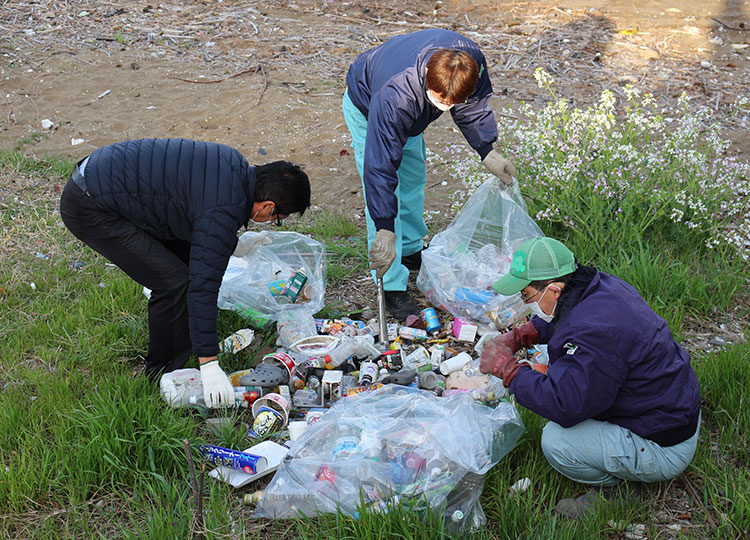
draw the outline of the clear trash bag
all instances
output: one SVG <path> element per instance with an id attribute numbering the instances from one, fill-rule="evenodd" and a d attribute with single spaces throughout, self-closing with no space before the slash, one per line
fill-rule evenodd
<path id="1" fill-rule="evenodd" d="M 261 246 L 251 254 L 244 257 L 231 257 L 224 275 L 217 302 L 220 309 L 232 310 L 260 315 L 270 321 L 276 321 L 281 312 L 293 306 L 305 305 L 310 313 L 315 313 L 324 307 L 324 299 L 327 263 L 324 245 L 308 236 L 288 231 L 266 231 L 262 233 L 247 231 L 242 236 L 264 234 L 270 236 L 271 242 Z M 279 294 L 283 286 L 295 272 L 302 270 L 306 276 L 307 281 L 294 304 L 283 303 L 279 301 Z"/>
<path id="2" fill-rule="evenodd" d="M 480 186 L 469 199 L 447 228 L 432 239 L 428 248 L 422 252 L 422 264 L 417 280 L 418 287 L 432 304 L 458 317 L 463 317 L 485 327 L 506 328 L 529 313 L 518 294 L 508 297 L 497 294 L 492 288 L 492 284 L 509 271 L 513 252 L 526 240 L 544 235 L 538 226 L 528 214 L 516 182 L 506 191 L 501 181 L 493 178 Z"/>
<path id="3" fill-rule="evenodd" d="M 386 513 L 399 504 L 417 511 L 428 508 L 445 516 L 447 526 L 462 530 L 471 530 L 483 526 L 486 521 L 479 502 L 485 473 L 514 447 L 525 429 L 515 405 L 503 401 L 495 408 L 487 407 L 466 396 L 439 398 L 430 392 L 396 385 L 387 385 L 379 389 L 340 400 L 295 441 L 256 508 L 254 516 L 287 519 L 341 511 L 356 518 L 362 511 Z"/>

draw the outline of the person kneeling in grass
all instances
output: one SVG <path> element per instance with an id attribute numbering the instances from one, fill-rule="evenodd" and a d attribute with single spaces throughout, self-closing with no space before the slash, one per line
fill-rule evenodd
<path id="1" fill-rule="evenodd" d="M 697 377 L 690 364 L 690 356 L 674 339 L 665 321 L 652 310 L 636 290 L 623 280 L 577 263 L 573 253 L 559 241 L 544 237 L 528 240 L 514 252 L 509 272 L 494 284 L 494 289 L 503 296 L 519 293 L 535 315 L 529 322 L 495 338 L 483 348 L 480 371 L 498 376 L 521 405 L 550 420 L 543 429 L 541 444 L 543 453 L 553 468 L 575 481 L 599 487 L 615 486 L 623 481 L 656 482 L 674 478 L 686 469 L 695 454 L 700 425 L 700 395 Z M 521 348 L 538 343 L 548 345 L 549 365 L 546 375 L 516 361 L 514 354 Z M 575 499 L 562 499 L 557 506 L 558 512 L 573 517 L 589 513 L 600 490 L 591 488 L 588 493 Z"/>
<path id="2" fill-rule="evenodd" d="M 279 224 L 292 213 L 303 213 L 310 206 L 310 186 L 308 176 L 297 166 L 284 160 L 252 167 L 238 150 L 222 144 L 181 139 L 142 139 L 120 142 L 99 148 L 78 163 L 62 194 L 60 208 L 63 222 L 76 237 L 114 263 L 134 280 L 152 291 L 148 304 L 149 340 L 145 373 L 153 379 L 184 366 L 191 354 L 198 356 L 206 404 L 211 408 L 234 404 L 234 391 L 228 378 L 218 364 L 217 299 L 222 279 L 231 255 L 244 256 L 253 252 L 252 239 L 238 242 L 237 231 L 251 222 Z"/>

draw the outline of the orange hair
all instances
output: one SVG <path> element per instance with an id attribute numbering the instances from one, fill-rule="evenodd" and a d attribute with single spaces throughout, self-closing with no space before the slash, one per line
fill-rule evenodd
<path id="1" fill-rule="evenodd" d="M 479 69 L 476 61 L 465 51 L 454 49 L 441 49 L 432 54 L 427 63 L 426 84 L 428 89 L 443 96 L 452 103 L 464 103 L 474 91 L 478 81 Z"/>

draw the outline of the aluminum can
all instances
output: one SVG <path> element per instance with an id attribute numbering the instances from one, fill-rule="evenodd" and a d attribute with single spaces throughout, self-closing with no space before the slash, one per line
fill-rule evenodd
<path id="1" fill-rule="evenodd" d="M 433 308 L 427 308 L 422 310 L 420 315 L 425 326 L 426 331 L 432 333 L 440 331 L 441 325 L 435 309 Z"/>
<path id="2" fill-rule="evenodd" d="M 249 474 L 255 474 L 261 470 L 265 469 L 267 465 L 267 461 L 265 457 L 226 448 L 214 445 L 200 445 L 199 450 L 205 460 L 210 463 L 223 466 L 242 471 Z"/>

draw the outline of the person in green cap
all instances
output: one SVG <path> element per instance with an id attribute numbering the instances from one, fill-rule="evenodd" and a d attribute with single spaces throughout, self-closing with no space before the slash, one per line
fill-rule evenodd
<path id="1" fill-rule="evenodd" d="M 508 296 L 519 293 L 535 315 L 530 321 L 489 341 L 482 351 L 480 371 L 498 376 L 521 405 L 550 420 L 543 429 L 541 444 L 545 456 L 553 468 L 571 479 L 595 487 L 575 499 L 567 498 L 558 502 L 557 511 L 573 518 L 591 511 L 602 487 L 616 486 L 623 481 L 656 482 L 674 478 L 686 469 L 695 454 L 700 424 L 700 395 L 697 377 L 690 364 L 690 356 L 674 339 L 665 321 L 653 311 L 633 287 L 619 278 L 577 263 L 575 256 L 564 244 L 552 238 L 540 237 L 526 241 L 514 252 L 509 272 L 493 285 L 497 293 Z M 514 355 L 520 348 L 547 343 L 549 366 L 545 375 L 516 360 Z"/>

